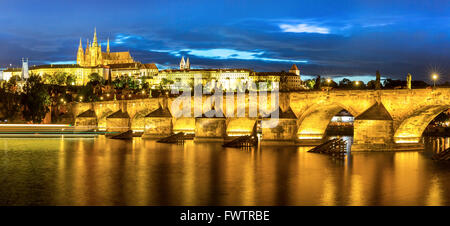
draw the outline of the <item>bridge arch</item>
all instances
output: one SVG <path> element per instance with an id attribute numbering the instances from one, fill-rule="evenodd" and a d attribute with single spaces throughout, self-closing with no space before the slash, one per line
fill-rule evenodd
<path id="1" fill-rule="evenodd" d="M 149 108 L 135 112 L 131 119 L 131 128 L 133 131 L 134 132 L 144 132 L 145 124 L 145 116 L 158 108 Z"/>
<path id="2" fill-rule="evenodd" d="M 97 121 L 98 125 L 98 129 L 101 131 L 105 131 L 106 129 L 106 118 L 115 112 L 116 112 L 114 108 L 104 107 L 106 108 L 96 109 Z"/>
<path id="3" fill-rule="evenodd" d="M 420 140 L 424 131 L 433 119 L 446 110 L 450 108 L 450 105 L 432 105 L 430 106 L 426 106 L 422 108 L 415 111 L 400 123 L 399 127 L 396 130 L 394 134 L 394 139 L 395 143 L 418 143 Z"/>
<path id="4" fill-rule="evenodd" d="M 308 108 L 299 118 L 299 126 L 298 130 L 297 135 L 300 140 L 315 139 L 322 139 L 329 124 L 332 118 L 341 111 L 345 110 L 354 116 L 358 116 L 358 112 L 353 109 L 352 107 L 343 105 L 343 104 L 335 102 L 328 103 L 326 102 L 320 102 Z"/>

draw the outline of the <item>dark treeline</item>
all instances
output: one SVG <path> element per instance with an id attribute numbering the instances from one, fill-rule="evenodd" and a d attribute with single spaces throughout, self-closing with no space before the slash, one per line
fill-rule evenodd
<path id="1" fill-rule="evenodd" d="M 329 78 L 325 78 L 318 76 L 314 79 L 310 79 L 302 81 L 306 87 L 312 90 L 319 90 L 323 88 L 327 88 L 330 87 L 336 89 L 350 89 L 348 90 L 354 89 L 358 90 L 359 89 L 376 89 L 376 81 L 372 80 L 366 83 L 362 81 L 352 81 L 349 79 L 345 78 L 338 82 L 335 81 Z M 400 89 L 407 88 L 407 81 L 403 80 L 386 79 L 381 81 L 380 88 L 385 89 Z M 425 88 L 433 86 L 423 81 L 417 80 L 412 80 L 411 83 L 411 87 L 416 89 L 421 88 Z M 446 83 L 436 84 L 436 86 L 441 87 L 450 87 L 450 82 L 447 81 Z"/>

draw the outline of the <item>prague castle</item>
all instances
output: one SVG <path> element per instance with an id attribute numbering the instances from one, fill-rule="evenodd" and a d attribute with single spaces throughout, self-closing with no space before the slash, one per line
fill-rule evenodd
<path id="1" fill-rule="evenodd" d="M 132 77 L 153 76 L 158 73 L 158 69 L 154 63 L 144 64 L 140 62 L 134 61 L 129 52 L 110 52 L 109 38 L 106 47 L 106 52 L 102 52 L 102 46 L 98 42 L 96 30 L 95 29 L 92 44 L 88 40 L 85 51 L 80 40 L 78 50 L 76 56 L 76 64 L 57 64 L 30 66 L 28 69 L 28 64 L 22 68 L 8 68 L 3 71 L 2 80 L 8 80 L 13 76 L 18 76 L 23 78 L 27 78 L 28 74 L 37 74 L 41 76 L 52 75 L 59 73 L 64 73 L 75 77 L 76 85 L 85 85 L 89 80 L 89 75 L 96 73 L 107 79 L 113 80 L 117 77 L 124 75 Z M 26 75 L 22 72 L 25 70 L 28 71 Z"/>
<path id="2" fill-rule="evenodd" d="M 106 52 L 102 52 L 101 46 L 102 45 L 98 43 L 97 38 L 96 30 L 95 29 L 93 39 L 91 44 L 88 39 L 85 52 L 82 46 L 82 41 L 80 37 L 80 41 L 78 50 L 77 55 L 77 64 L 81 66 L 88 66 L 92 67 L 100 65 L 121 64 L 131 63 L 135 63 L 131 56 L 129 52 L 110 52 L 109 38 L 107 42 Z"/>
<path id="3" fill-rule="evenodd" d="M 135 78 L 140 78 L 145 77 L 151 87 L 157 87 L 164 86 L 177 89 L 173 83 L 180 82 L 192 85 L 195 77 L 201 76 L 203 84 L 219 85 L 228 90 L 235 90 L 242 82 L 246 83 L 253 82 L 267 82 L 267 88 L 272 88 L 275 84 L 280 83 L 281 90 L 297 90 L 303 88 L 300 77 L 300 71 L 294 63 L 289 72 L 257 72 L 247 69 L 191 69 L 191 64 L 188 58 L 182 58 L 179 64 L 179 69 L 168 69 L 159 71 L 155 63 L 150 63 L 144 64 L 134 60 L 131 56 L 129 52 L 111 52 L 109 38 L 107 41 L 105 53 L 102 50 L 102 45 L 98 41 L 96 29 L 91 43 L 88 39 L 84 50 L 81 38 L 76 55 L 76 64 L 63 64 L 28 66 L 28 61 L 24 61 L 22 68 L 7 68 L 1 75 L 1 80 L 8 80 L 13 76 L 18 76 L 22 78 L 28 78 L 28 74 L 37 74 L 43 77 L 53 76 L 58 73 L 74 76 L 76 81 L 74 85 L 85 85 L 89 80 L 89 75 L 96 72 L 106 80 L 113 80 L 118 77 L 123 76 L 127 76 Z"/>

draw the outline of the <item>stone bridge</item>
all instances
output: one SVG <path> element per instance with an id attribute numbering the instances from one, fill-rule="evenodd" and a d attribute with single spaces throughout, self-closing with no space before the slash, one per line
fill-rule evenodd
<path id="1" fill-rule="evenodd" d="M 320 142 L 324 137 L 326 129 L 333 116 L 344 109 L 351 113 L 355 117 L 354 126 L 354 142 L 351 151 L 400 150 L 422 149 L 423 145 L 421 141 L 422 134 L 426 127 L 437 115 L 450 108 L 450 88 L 431 89 L 366 90 L 343 90 L 288 92 L 279 94 L 280 117 L 278 126 L 274 128 L 262 128 L 261 144 L 302 144 L 306 145 Z M 76 126 L 84 126 L 88 124 L 100 130 L 115 130 L 111 127 L 140 132 L 152 134 L 152 138 L 178 132 L 194 133 L 197 141 L 205 140 L 220 141 L 227 137 L 250 134 L 259 117 L 248 117 L 249 105 L 259 105 L 259 98 L 253 99 L 247 95 L 239 101 L 235 95 L 234 103 L 227 103 L 224 96 L 222 112 L 236 112 L 241 108 L 245 109 L 246 117 L 217 117 L 204 120 L 199 117 L 186 117 L 176 118 L 170 107 L 175 98 L 168 98 L 165 105 L 162 98 L 153 98 L 136 100 L 108 101 L 89 103 L 76 103 L 73 107 L 73 113 L 76 117 Z M 123 112 L 122 117 L 128 118 L 128 122 L 119 126 L 113 122 L 118 111 Z M 258 116 L 271 112 L 271 99 L 269 94 L 265 113 L 258 112 Z M 203 104 L 210 98 L 205 96 L 201 99 Z M 164 131 L 156 129 L 160 126 L 166 128 Z M 196 103 L 191 98 L 191 108 Z M 162 106 L 170 106 L 164 110 Z"/>

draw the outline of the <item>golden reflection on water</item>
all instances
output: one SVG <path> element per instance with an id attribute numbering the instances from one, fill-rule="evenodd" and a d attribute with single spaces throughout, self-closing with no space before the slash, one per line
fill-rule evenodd
<path id="1" fill-rule="evenodd" d="M 326 155 L 307 153 L 308 147 L 261 147 L 249 149 L 222 148 L 220 144 L 194 144 L 191 140 L 182 145 L 161 144 L 154 141 L 136 138 L 131 141 L 113 140 L 100 137 L 95 139 L 0 139 L 0 177 L 2 181 L 0 188 L 0 204 L 5 205 L 188 205 L 450 205 L 450 164 L 432 161 L 430 152 L 412 152 L 352 153 L 344 160 L 335 160 Z M 449 146 L 449 138 L 436 138 L 428 141 L 426 147 L 433 147 L 436 152 Z"/>

